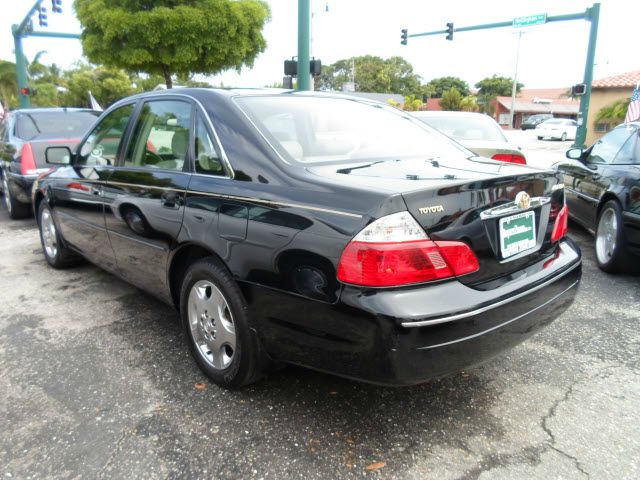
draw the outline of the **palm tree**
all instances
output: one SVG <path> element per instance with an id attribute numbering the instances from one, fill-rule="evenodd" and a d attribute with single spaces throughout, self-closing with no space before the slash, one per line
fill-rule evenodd
<path id="1" fill-rule="evenodd" d="M 16 67 L 14 63 L 2 60 L 0 60 L 0 100 L 5 107 L 8 106 L 12 108 L 17 106 L 17 91 L 18 89 L 16 75 Z"/>
<path id="2" fill-rule="evenodd" d="M 629 98 L 625 99 L 619 100 L 611 104 L 600 109 L 595 116 L 595 124 L 603 124 L 616 125 L 624 121 L 630 100 Z"/>

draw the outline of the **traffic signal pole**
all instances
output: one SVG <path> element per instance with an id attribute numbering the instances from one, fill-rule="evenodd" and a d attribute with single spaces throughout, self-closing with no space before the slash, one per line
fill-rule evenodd
<path id="1" fill-rule="evenodd" d="M 34 37 L 62 38 L 73 39 L 79 39 L 81 35 L 68 33 L 47 32 L 41 31 L 35 32 L 29 27 L 30 19 L 35 12 L 39 9 L 43 0 L 37 0 L 23 19 L 19 25 L 12 25 L 12 32 L 14 40 L 14 48 L 16 60 L 16 75 L 18 86 L 18 92 L 20 103 L 20 108 L 30 108 L 30 98 L 29 93 L 23 94 L 23 90 L 29 92 L 27 65 L 27 61 L 23 50 L 22 39 L 29 36 Z M 56 12 L 62 12 L 59 8 Z"/>
<path id="2" fill-rule="evenodd" d="M 586 93 L 581 97 L 580 108 L 580 116 L 578 129 L 574 146 L 577 147 L 584 147 L 584 142 L 586 138 L 586 122 L 588 113 L 593 75 L 593 67 L 597 37 L 600 3 L 594 3 L 592 7 L 588 8 L 585 12 L 561 15 L 547 16 L 543 23 L 550 23 L 577 20 L 585 20 L 591 22 L 589 42 L 585 67 L 584 82 L 586 86 Z M 514 20 L 456 28 L 453 28 L 453 32 L 462 32 L 515 26 Z M 406 45 L 405 37 L 410 38 L 447 34 L 451 34 L 449 29 L 440 30 L 406 35 L 403 28 L 403 40 L 401 43 Z"/>
<path id="3" fill-rule="evenodd" d="M 297 89 L 301 91 L 310 90 L 311 86 L 310 71 L 310 39 L 311 19 L 310 0 L 298 0 L 298 42 Z"/>

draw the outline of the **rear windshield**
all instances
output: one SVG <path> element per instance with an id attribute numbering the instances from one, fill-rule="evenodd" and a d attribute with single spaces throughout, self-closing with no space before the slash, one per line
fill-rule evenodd
<path id="1" fill-rule="evenodd" d="M 16 135 L 20 138 L 26 140 L 32 139 L 39 136 L 49 137 L 70 138 L 79 138 L 83 136 L 94 123 L 99 113 L 85 111 L 81 112 L 40 112 L 22 112 L 17 120 L 16 129 Z"/>
<path id="2" fill-rule="evenodd" d="M 562 124 L 566 123 L 566 120 L 556 119 L 550 119 L 543 122 L 546 125 Z"/>
<path id="3" fill-rule="evenodd" d="M 288 162 L 305 164 L 343 163 L 364 160 L 384 160 L 413 157 L 429 159 L 445 156 L 455 156 L 463 158 L 472 154 L 437 132 L 424 126 L 408 115 L 394 108 L 350 99 L 295 96 L 257 96 L 236 98 L 238 103 L 261 131 Z"/>
<path id="4" fill-rule="evenodd" d="M 432 116 L 418 116 L 419 120 L 437 129 L 446 135 L 458 141 L 471 141 L 475 140 L 490 141 L 498 141 L 505 142 L 506 140 L 499 126 L 492 119 L 487 116 L 480 115 L 476 116 L 452 115 L 436 115 Z"/>

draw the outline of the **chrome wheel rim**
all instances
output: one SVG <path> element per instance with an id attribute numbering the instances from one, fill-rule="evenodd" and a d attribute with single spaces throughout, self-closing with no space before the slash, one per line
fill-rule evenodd
<path id="1" fill-rule="evenodd" d="M 228 367 L 234 358 L 236 347 L 236 337 L 234 321 L 227 300 L 219 289 L 211 282 L 207 280 L 200 280 L 193 285 L 189 294 L 188 303 L 188 318 L 192 339 L 199 354 L 209 365 L 218 370 L 222 370 Z"/>
<path id="2" fill-rule="evenodd" d="M 618 229 L 618 224 L 615 210 L 612 208 L 608 208 L 601 213 L 596 235 L 596 252 L 599 261 L 603 264 L 608 263 L 611 259 L 615 252 Z"/>
<path id="3" fill-rule="evenodd" d="M 44 209 L 41 216 L 41 220 L 40 224 L 41 228 L 43 244 L 46 255 L 50 258 L 55 258 L 57 254 L 57 243 L 56 228 L 49 210 Z"/>
<path id="4" fill-rule="evenodd" d="M 6 179 L 6 174 L 4 174 L 3 177 L 3 192 L 4 200 L 6 207 L 9 212 L 11 212 L 11 202 L 9 196 L 10 195 L 8 183 Z"/>

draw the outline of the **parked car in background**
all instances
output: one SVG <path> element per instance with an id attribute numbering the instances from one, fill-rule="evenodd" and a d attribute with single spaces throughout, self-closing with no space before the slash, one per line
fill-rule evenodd
<path id="1" fill-rule="evenodd" d="M 538 125 L 544 121 L 553 118 L 553 114 L 534 114 L 526 118 L 521 125 L 521 130 L 535 129 L 537 125 Z"/>
<path id="2" fill-rule="evenodd" d="M 539 141 L 544 138 L 555 139 L 562 141 L 569 140 L 575 140 L 577 131 L 577 123 L 575 120 L 560 118 L 553 118 L 544 121 L 535 127 L 535 132 Z"/>
<path id="3" fill-rule="evenodd" d="M 470 112 L 430 111 L 421 111 L 412 113 L 422 122 L 438 130 L 458 142 L 477 155 L 511 163 L 526 164 L 526 159 L 520 147 L 508 141 L 498 123 L 487 115 Z"/>
<path id="4" fill-rule="evenodd" d="M 64 164 L 36 180 L 34 199 L 45 260 L 56 269 L 71 265 L 78 254 L 179 308 L 187 340 L 197 365 L 216 383 L 234 388 L 256 380 L 272 360 L 305 366 L 343 376 L 381 384 L 413 384 L 477 364 L 518 343 L 565 311 L 573 301 L 582 274 L 579 248 L 566 236 L 567 209 L 557 173 L 480 158 L 406 113 L 389 106 L 332 94 L 266 90 L 185 89 L 141 94 L 120 101 L 105 112 L 77 148 L 48 147 L 48 161 Z M 105 155 L 104 139 L 119 146 Z"/>
<path id="5" fill-rule="evenodd" d="M 585 227 L 595 235 L 595 248 L 598 265 L 603 271 L 611 272 L 640 269 L 640 122 L 633 122 L 626 125 L 620 125 L 604 136 L 589 148 L 583 151 L 578 148 L 570 149 L 567 153 L 567 160 L 557 165 L 557 169 L 563 176 L 571 218 Z"/>
<path id="6" fill-rule="evenodd" d="M 4 197 L 4 201 L 10 217 L 14 219 L 23 218 L 31 212 L 31 191 L 32 185 L 37 176 L 51 168 L 45 161 L 45 151 L 48 146 L 54 145 L 74 146 L 93 124 L 101 112 L 84 109 L 62 108 L 35 108 L 12 111 L 0 130 L 0 165 L 1 187 Z"/>

